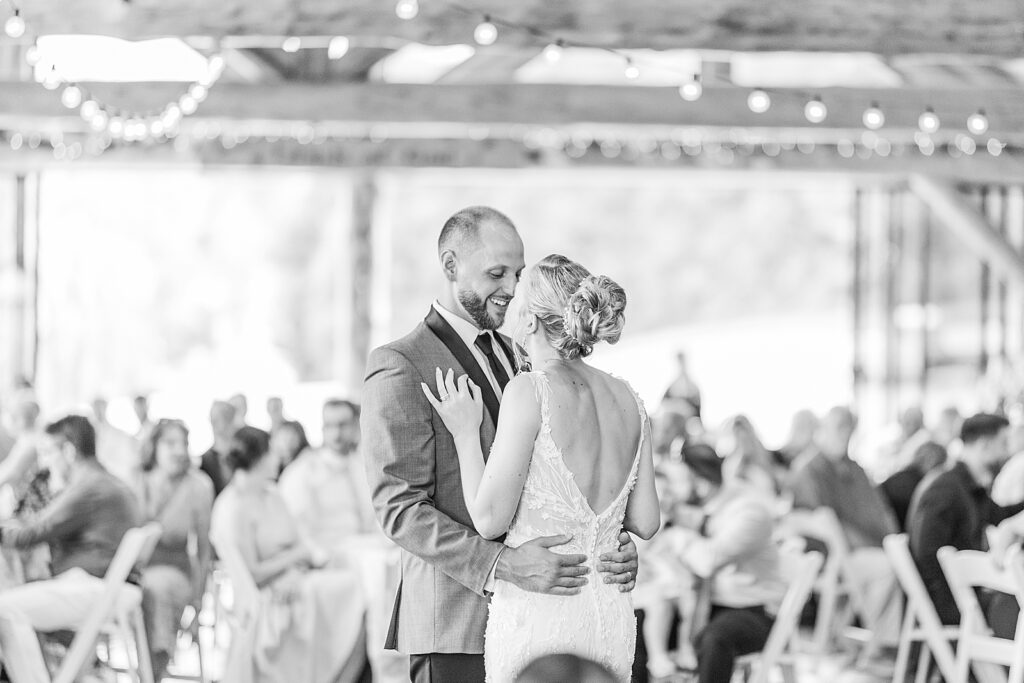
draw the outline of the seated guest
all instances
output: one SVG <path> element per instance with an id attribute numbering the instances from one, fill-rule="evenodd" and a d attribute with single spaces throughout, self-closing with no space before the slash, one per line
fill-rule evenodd
<path id="1" fill-rule="evenodd" d="M 822 421 L 817 436 L 817 453 L 805 461 L 793 471 L 791 482 L 794 508 L 815 509 L 825 507 L 832 509 L 840 523 L 851 551 L 849 561 L 853 568 L 850 574 L 859 580 L 856 590 L 861 594 L 865 613 L 861 618 L 871 615 L 874 623 L 864 625 L 874 630 L 881 644 L 896 643 L 901 615 L 899 601 L 891 599 L 897 590 L 896 580 L 882 546 L 883 537 L 899 529 L 894 515 L 883 495 L 872 483 L 865 471 L 849 457 L 849 446 L 856 427 L 856 418 L 847 407 L 835 407 L 828 412 Z"/>
<path id="2" fill-rule="evenodd" d="M 700 683 L 729 683 L 732 677 L 735 660 L 740 655 L 760 651 L 765 645 L 777 611 L 786 590 L 786 584 L 780 573 L 778 552 L 773 538 L 774 524 L 774 500 L 757 488 L 739 480 L 723 479 L 722 461 L 709 446 L 699 444 L 683 447 L 683 458 L 691 483 L 691 498 L 702 505 L 703 519 L 695 531 L 677 530 L 671 538 L 679 560 L 694 578 L 708 583 L 707 592 L 711 611 L 704 616 L 697 601 L 693 619 L 699 623 L 682 626 L 681 639 L 705 618 L 707 624 L 697 632 L 695 643 L 698 674 Z"/>
<path id="3" fill-rule="evenodd" d="M 792 419 L 789 435 L 784 445 L 772 453 L 777 464 L 787 470 L 794 467 L 803 457 L 811 457 L 814 453 L 814 437 L 819 425 L 817 416 L 812 411 L 804 409 L 795 413 Z"/>
<path id="4" fill-rule="evenodd" d="M 254 631 L 253 656 L 245 671 L 231 672 L 234 683 L 277 683 L 284 680 L 308 683 L 342 683 L 355 680 L 364 664 L 363 614 L 365 609 L 354 571 L 322 569 L 328 558 L 304 541 L 274 482 L 280 466 L 269 450 L 269 437 L 263 430 L 245 426 L 236 433 L 228 459 L 236 474 L 214 504 L 211 535 L 219 546 L 228 542 L 237 548 L 261 594 L 260 620 Z"/>
<path id="5" fill-rule="evenodd" d="M 1010 428 L 1008 440 L 1008 452 L 1011 456 L 999 471 L 992 485 L 991 492 L 992 500 L 997 504 L 1003 506 L 1013 505 L 1024 501 L 1024 425 L 1015 425 Z"/>
<path id="6" fill-rule="evenodd" d="M 282 472 L 302 453 L 310 447 L 304 428 L 298 421 L 284 421 L 275 429 L 271 432 L 270 441 L 270 446 L 281 464 Z"/>
<path id="7" fill-rule="evenodd" d="M 333 559 L 345 557 L 353 535 L 380 532 L 375 520 L 362 457 L 358 452 L 360 440 L 359 407 L 352 402 L 340 399 L 330 399 L 323 405 L 323 443 L 320 448 L 303 453 L 282 473 L 279 486 L 281 496 L 298 525 L 299 532 L 314 545 L 327 551 Z"/>
<path id="8" fill-rule="evenodd" d="M 771 454 L 764 446 L 748 418 L 743 415 L 738 415 L 726 421 L 719 443 L 718 451 L 726 461 L 726 467 L 734 469 L 736 477 L 759 489 L 767 495 L 774 496 L 779 492 L 776 476 L 774 460 Z"/>
<path id="9" fill-rule="evenodd" d="M 1009 424 L 1005 417 L 987 414 L 977 414 L 964 421 L 961 430 L 962 447 L 954 465 L 934 479 L 920 494 L 907 522 L 911 553 L 943 624 L 954 625 L 959 624 L 960 614 L 937 558 L 937 550 L 946 545 L 960 550 L 967 549 L 982 550 L 986 548 L 985 530 L 988 525 L 997 524 L 1024 510 L 1024 504 L 1007 507 L 997 506 L 986 492 L 1007 456 L 1007 433 Z M 990 624 L 999 636 L 1013 638 L 1016 618 L 1008 619 L 991 618 L 1003 613 L 1004 600 L 992 600 L 992 594 L 984 594 L 982 603 L 990 617 Z"/>
<path id="10" fill-rule="evenodd" d="M 947 453 L 945 448 L 937 443 L 928 441 L 920 445 L 915 452 L 910 465 L 889 477 L 880 487 L 894 511 L 896 519 L 901 531 L 906 531 L 907 516 L 915 490 L 928 474 L 944 466 L 947 460 Z"/>
<path id="11" fill-rule="evenodd" d="M 211 405 L 210 420 L 214 441 L 213 445 L 201 457 L 200 468 L 210 479 L 214 487 L 215 496 L 219 496 L 231 478 L 231 470 L 227 463 L 227 456 L 233 436 L 236 430 L 235 426 L 236 410 L 232 404 L 224 401 L 216 401 Z"/>
<path id="12" fill-rule="evenodd" d="M 143 609 L 155 681 L 164 674 L 175 649 L 178 629 L 185 607 L 190 604 L 200 608 L 211 556 L 209 537 L 210 519 L 214 496 L 212 483 L 206 475 L 192 469 L 188 449 L 188 431 L 183 422 L 175 420 L 160 420 L 151 429 L 144 447 L 143 475 L 139 484 L 139 496 L 145 520 L 158 522 L 162 527 L 162 534 L 152 556 L 142 573 Z M 195 557 L 189 551 L 190 540 L 195 543 Z"/>
<path id="13" fill-rule="evenodd" d="M 96 434 L 88 419 L 80 416 L 68 416 L 46 427 L 46 437 L 40 451 L 40 461 L 50 472 L 50 481 L 59 492 L 34 521 L 23 524 L 13 523 L 0 526 L 0 544 L 6 547 L 27 548 L 40 543 L 50 544 L 53 579 L 26 584 L 0 592 L 0 647 L 13 683 L 25 683 L 38 680 L 37 675 L 46 670 L 35 633 L 76 629 L 84 620 L 105 589 L 103 578 L 125 532 L 140 523 L 138 504 L 128 486 L 106 471 L 96 458 Z"/>

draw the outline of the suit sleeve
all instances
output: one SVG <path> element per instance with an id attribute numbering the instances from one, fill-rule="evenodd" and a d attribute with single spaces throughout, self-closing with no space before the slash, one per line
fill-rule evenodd
<path id="1" fill-rule="evenodd" d="M 953 545 L 962 519 L 967 518 L 967 512 L 957 505 L 954 492 L 933 486 L 926 492 L 919 503 L 917 539 L 916 548 L 912 548 L 922 579 L 943 624 L 955 624 L 959 622 L 959 611 L 938 559 L 937 552 L 942 546 Z"/>
<path id="2" fill-rule="evenodd" d="M 371 353 L 363 393 L 361 425 L 366 457 L 367 476 L 376 516 L 385 534 L 402 548 L 432 565 L 477 594 L 484 595 L 485 581 L 504 545 L 483 539 L 473 529 L 454 520 L 435 506 L 435 443 L 431 407 L 422 393 L 420 375 L 405 356 L 391 349 L 379 348 Z"/>

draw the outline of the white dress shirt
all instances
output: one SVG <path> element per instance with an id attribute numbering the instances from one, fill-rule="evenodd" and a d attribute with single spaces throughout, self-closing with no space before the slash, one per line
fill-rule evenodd
<path id="1" fill-rule="evenodd" d="M 475 324 L 464 319 L 447 309 L 435 300 L 433 304 L 434 309 L 447 321 L 472 353 L 478 364 L 488 378 L 499 401 L 502 397 L 502 391 L 498 384 L 488 360 L 482 351 L 476 345 L 476 339 L 483 331 L 490 335 L 495 355 L 505 370 L 509 378 L 513 377 L 514 373 L 509 360 L 501 344 L 495 337 L 493 332 L 480 330 Z M 442 368 L 443 372 L 448 368 Z"/>

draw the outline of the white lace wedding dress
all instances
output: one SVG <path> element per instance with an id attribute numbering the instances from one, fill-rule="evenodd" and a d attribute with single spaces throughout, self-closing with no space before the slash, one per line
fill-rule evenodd
<path id="1" fill-rule="evenodd" d="M 548 378 L 541 372 L 529 373 L 540 401 L 542 421 L 519 505 L 505 541 L 511 548 L 541 536 L 571 534 L 573 538 L 568 544 L 554 548 L 555 552 L 587 555 L 590 574 L 581 594 L 570 596 L 556 596 L 523 591 L 510 582 L 498 581 L 491 602 L 486 630 L 485 659 L 488 683 L 512 683 L 522 669 L 537 657 L 555 653 L 573 653 L 601 663 L 613 673 L 617 680 L 629 683 L 636 639 L 636 623 L 630 595 L 619 591 L 619 584 L 606 584 L 597 570 L 598 558 L 603 553 L 616 550 L 628 499 L 636 481 L 639 458 L 647 416 L 641 401 L 634 392 L 641 421 L 640 440 L 629 474 L 618 496 L 601 513 L 595 513 L 578 487 L 551 435 Z"/>

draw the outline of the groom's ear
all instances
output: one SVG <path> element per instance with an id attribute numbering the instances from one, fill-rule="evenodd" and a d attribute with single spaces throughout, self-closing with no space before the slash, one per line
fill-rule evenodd
<path id="1" fill-rule="evenodd" d="M 446 279 L 452 282 L 456 281 L 457 271 L 457 259 L 453 251 L 449 250 L 445 250 L 441 255 L 441 263 Z"/>

